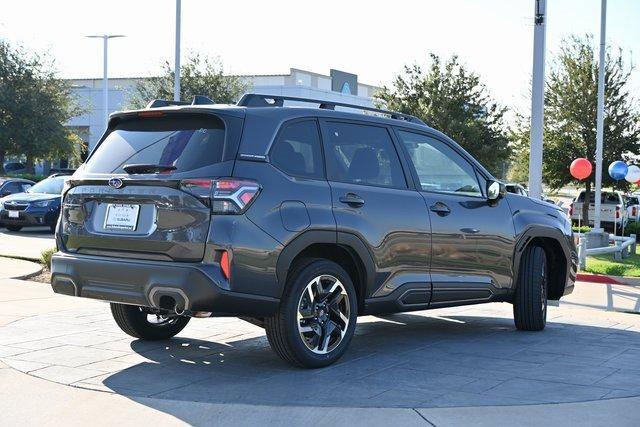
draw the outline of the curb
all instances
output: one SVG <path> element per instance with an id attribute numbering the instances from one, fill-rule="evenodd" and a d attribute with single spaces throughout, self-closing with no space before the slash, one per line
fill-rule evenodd
<path id="1" fill-rule="evenodd" d="M 604 275 L 585 273 L 579 273 L 575 276 L 577 281 L 581 281 L 593 283 L 608 284 L 615 284 L 633 286 L 640 287 L 640 277 L 617 276 L 609 275 Z"/>

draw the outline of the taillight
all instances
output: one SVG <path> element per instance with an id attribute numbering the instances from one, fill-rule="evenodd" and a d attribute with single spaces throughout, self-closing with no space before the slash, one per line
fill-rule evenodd
<path id="1" fill-rule="evenodd" d="M 615 218 L 618 219 L 620 218 L 620 206 L 616 206 L 616 209 Z"/>
<path id="2" fill-rule="evenodd" d="M 571 217 L 573 214 L 573 204 L 572 202 L 569 206 L 568 212 L 568 216 Z"/>
<path id="3" fill-rule="evenodd" d="M 633 206 L 635 207 L 632 207 L 632 215 L 633 217 L 637 216 L 637 207 Z"/>
<path id="4" fill-rule="evenodd" d="M 260 186 L 254 181 L 244 179 L 224 178 L 218 179 L 188 179 L 181 181 L 180 186 L 182 190 L 192 194 L 206 201 L 211 206 L 213 214 L 238 214 L 243 212 L 256 197 L 260 190 Z"/>

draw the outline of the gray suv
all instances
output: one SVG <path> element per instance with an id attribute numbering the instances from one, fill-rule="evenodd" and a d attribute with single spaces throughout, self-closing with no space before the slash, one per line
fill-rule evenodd
<path id="1" fill-rule="evenodd" d="M 59 251 L 52 258 L 52 287 L 56 293 L 108 301 L 116 323 L 130 336 L 148 340 L 167 339 L 180 332 L 192 317 L 235 316 L 264 327 L 272 348 L 284 360 L 302 367 L 323 367 L 335 361 L 348 349 L 359 315 L 382 314 L 499 301 L 513 303 L 516 328 L 537 331 L 545 327 L 547 300 L 557 300 L 573 290 L 577 259 L 569 221 L 557 207 L 505 191 L 505 187 L 454 141 L 410 115 L 319 100 L 252 94 L 246 94 L 237 105 L 211 105 L 200 96 L 188 105 L 156 100 L 145 109 L 112 114 L 105 134 L 85 162 L 68 183 L 56 236 Z"/>

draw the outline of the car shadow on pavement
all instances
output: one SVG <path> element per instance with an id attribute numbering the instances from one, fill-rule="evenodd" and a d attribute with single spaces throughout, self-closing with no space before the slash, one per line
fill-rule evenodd
<path id="1" fill-rule="evenodd" d="M 230 404 L 289 406 L 386 407 L 406 408 L 415 407 L 503 405 L 571 402 L 640 395 L 640 374 L 637 363 L 640 358 L 640 331 L 610 329 L 611 324 L 603 323 L 602 327 L 563 323 L 561 319 L 549 324 L 544 332 L 520 332 L 515 330 L 512 319 L 456 315 L 443 317 L 400 314 L 383 317 L 368 317 L 359 324 L 349 349 L 338 363 L 322 369 L 305 370 L 288 366 L 271 351 L 263 334 L 257 333 L 248 338 L 220 340 L 215 336 L 205 339 L 178 338 L 156 343 L 133 341 L 131 345 L 140 361 L 135 365 L 98 379 L 101 386 L 155 409 L 168 411 L 188 422 L 198 422 L 181 412 L 176 414 L 168 400 Z"/>

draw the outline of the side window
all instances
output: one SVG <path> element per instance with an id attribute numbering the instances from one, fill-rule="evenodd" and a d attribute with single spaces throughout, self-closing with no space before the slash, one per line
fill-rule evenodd
<path id="1" fill-rule="evenodd" d="M 447 145 L 433 138 L 423 135 L 405 131 L 399 131 L 400 138 L 407 150 L 416 170 L 423 191 L 428 191 L 478 196 L 483 196 L 473 166 L 467 162 L 464 158 Z"/>
<path id="2" fill-rule="evenodd" d="M 12 194 L 22 192 L 22 189 L 19 183 L 14 182 L 10 182 L 5 186 L 3 190 Z"/>
<path id="3" fill-rule="evenodd" d="M 306 120 L 292 123 L 284 126 L 280 133 L 270 156 L 271 163 L 287 174 L 294 176 L 309 178 L 322 178 L 323 174 L 322 167 L 322 158 L 318 128 L 315 120 Z"/>
<path id="4" fill-rule="evenodd" d="M 326 141 L 327 173 L 330 180 L 341 182 L 397 188 L 408 188 L 400 162 L 392 140 L 387 129 L 382 127 L 336 122 L 327 122 L 326 127 L 327 132 Z"/>

